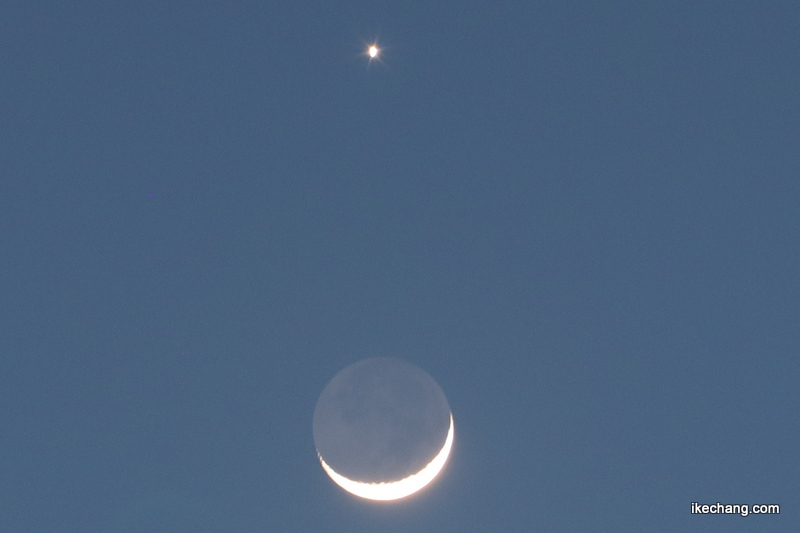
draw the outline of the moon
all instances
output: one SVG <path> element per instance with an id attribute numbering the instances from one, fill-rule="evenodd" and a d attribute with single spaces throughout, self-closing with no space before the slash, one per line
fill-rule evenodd
<path id="1" fill-rule="evenodd" d="M 365 56 L 368 58 L 368 63 L 371 64 L 376 61 L 381 62 L 381 57 L 383 50 L 382 48 L 378 46 L 377 41 L 367 45 L 363 54 Z"/>
<path id="2" fill-rule="evenodd" d="M 357 362 L 337 373 L 321 393 L 314 412 L 313 433 L 318 459 L 324 471 L 339 487 L 361 498 L 384 501 L 400 499 L 415 493 L 430 484 L 443 469 L 451 452 L 454 440 L 454 420 L 444 393 L 430 376 L 419 368 L 399 359 L 379 356 Z"/>

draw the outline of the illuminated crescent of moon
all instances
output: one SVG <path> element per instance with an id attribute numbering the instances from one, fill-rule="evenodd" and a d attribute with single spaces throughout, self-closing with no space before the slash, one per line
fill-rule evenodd
<path id="1" fill-rule="evenodd" d="M 351 480 L 337 473 L 323 460 L 322 456 L 318 454 L 322 467 L 332 480 L 341 487 L 354 495 L 368 499 L 384 501 L 399 499 L 410 495 L 420 490 L 430 483 L 442 470 L 449 456 L 454 441 L 454 427 L 453 418 L 451 413 L 449 430 L 443 446 L 439 453 L 423 468 L 418 472 L 398 481 L 378 483 L 367 483 Z"/>

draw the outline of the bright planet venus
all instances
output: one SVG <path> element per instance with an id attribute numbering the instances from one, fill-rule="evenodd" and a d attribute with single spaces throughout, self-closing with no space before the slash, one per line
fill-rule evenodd
<path id="1" fill-rule="evenodd" d="M 429 484 L 443 470 L 453 445 L 454 423 L 447 399 L 438 384 L 423 370 L 403 360 L 387 357 L 376 357 L 359 361 L 343 369 L 331 379 L 319 397 L 313 417 L 313 435 L 318 457 L 323 469 L 338 486 L 361 498 L 386 501 L 400 499 L 415 493 Z"/>

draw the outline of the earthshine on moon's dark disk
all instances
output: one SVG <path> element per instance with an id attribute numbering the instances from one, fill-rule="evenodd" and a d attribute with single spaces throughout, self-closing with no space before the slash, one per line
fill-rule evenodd
<path id="1" fill-rule="evenodd" d="M 317 402 L 313 422 L 313 435 L 319 459 L 323 468 L 333 481 L 346 490 L 360 497 L 377 500 L 391 500 L 408 496 L 430 483 L 442 469 L 450 452 L 454 437 L 453 420 L 446 397 L 434 380 L 420 368 L 395 358 L 380 357 L 362 360 L 343 369 L 328 383 Z"/>

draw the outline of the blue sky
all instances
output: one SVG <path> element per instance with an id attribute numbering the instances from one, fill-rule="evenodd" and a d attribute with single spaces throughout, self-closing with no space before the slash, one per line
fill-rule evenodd
<path id="1" fill-rule="evenodd" d="M 306 2 L 9 2 L 0 6 L 0 427 L 0 530 L 12 532 L 526 531 L 785 532 L 797 530 L 800 348 L 800 69 L 800 6 L 790 1 Z M 355 500 L 331 484 L 316 461 L 310 425 L 316 399 L 332 375 L 359 358 L 399 356 L 425 369 L 445 390 L 456 420 L 456 442 L 449 466 L 435 484 L 419 496 L 386 507 Z M 690 503 L 781 504 L 778 516 L 691 516 Z M 367 64 L 364 46 L 378 39 L 383 61 Z"/>

